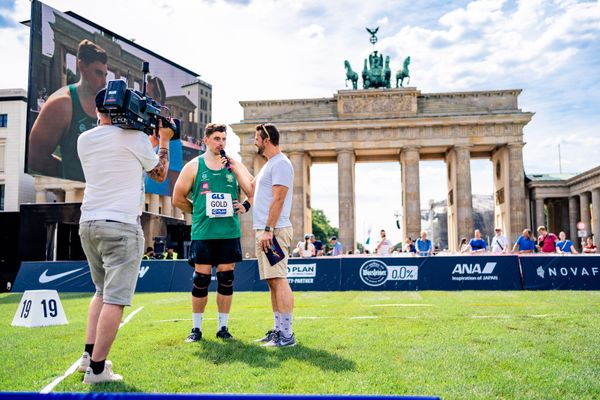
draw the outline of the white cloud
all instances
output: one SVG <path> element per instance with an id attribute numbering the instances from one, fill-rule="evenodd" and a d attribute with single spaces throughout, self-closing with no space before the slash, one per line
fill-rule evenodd
<path id="1" fill-rule="evenodd" d="M 523 88 L 519 105 L 525 111 L 537 112 L 532 121 L 525 129 L 524 161 L 527 173 L 558 171 L 555 148 L 561 142 L 563 170 L 582 171 L 596 166 L 600 157 L 600 81 L 597 77 L 600 64 L 600 3 L 568 0 L 471 1 L 463 7 L 441 6 L 436 0 L 422 1 L 408 14 L 406 1 L 366 2 L 359 0 L 326 3 L 320 0 L 257 0 L 249 2 L 206 1 L 196 2 L 154 0 L 150 2 L 108 0 L 99 8 L 96 3 L 61 0 L 46 0 L 49 5 L 60 10 L 71 10 L 125 37 L 136 37 L 138 43 L 202 75 L 213 87 L 213 121 L 233 123 L 243 118 L 239 100 L 328 97 L 344 86 L 343 60 L 348 59 L 356 71 L 372 48 L 365 27 L 380 25 L 377 48 L 392 59 L 391 68 L 398 70 L 407 54 L 411 56 L 411 83 L 423 92 Z M 3 62 L 0 87 L 27 87 L 28 28 L 18 27 L 0 29 L 0 53 L 10 56 L 10 62 Z M 324 211 L 337 226 L 337 169 L 335 165 L 314 165 L 312 203 Z M 399 175 L 388 183 L 386 176 L 397 174 L 394 164 L 360 166 L 357 171 L 357 199 L 370 198 L 373 188 L 386 184 L 399 192 Z M 422 163 L 421 178 L 432 185 L 421 184 L 421 199 L 444 198 L 446 191 L 444 163 Z M 394 227 L 393 210 L 399 208 L 398 194 L 390 193 L 376 210 Z M 480 169 L 472 169 L 473 193 L 487 193 L 491 184 Z M 29 19 L 30 1 L 18 0 L 12 17 L 16 21 Z M 378 229 L 377 215 L 365 212 L 365 220 L 374 221 L 373 229 Z M 362 214 L 368 203 L 359 203 L 356 212 Z M 357 238 L 363 227 L 357 222 Z M 418 6 L 428 11 L 419 13 Z"/>

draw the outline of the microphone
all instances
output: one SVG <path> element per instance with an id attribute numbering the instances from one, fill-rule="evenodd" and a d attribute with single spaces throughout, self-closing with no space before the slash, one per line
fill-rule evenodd
<path id="1" fill-rule="evenodd" d="M 225 164 L 226 169 L 230 172 L 232 172 L 231 166 L 228 160 L 227 160 Z M 224 149 L 222 149 L 220 150 L 220 154 L 222 157 L 226 157 L 226 153 L 225 153 Z"/>

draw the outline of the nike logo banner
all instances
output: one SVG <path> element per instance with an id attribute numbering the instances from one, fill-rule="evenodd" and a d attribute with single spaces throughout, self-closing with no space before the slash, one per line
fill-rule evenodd
<path id="1" fill-rule="evenodd" d="M 83 269 L 84 268 L 79 268 L 74 270 L 73 270 L 62 273 L 52 275 L 48 275 L 48 269 L 47 269 L 41 274 L 39 278 L 39 282 L 43 284 L 51 282 L 66 276 L 70 275 L 79 271 Z"/>

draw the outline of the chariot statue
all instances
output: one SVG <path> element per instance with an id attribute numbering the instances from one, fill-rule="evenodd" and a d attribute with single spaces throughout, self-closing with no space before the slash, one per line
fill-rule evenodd
<path id="1" fill-rule="evenodd" d="M 364 60 L 363 69 L 361 75 L 363 83 L 363 89 L 380 88 L 391 88 L 391 78 L 392 72 L 390 66 L 390 57 L 386 55 L 384 63 L 384 56 L 374 49 L 373 52 Z M 396 88 L 403 87 L 404 81 L 407 78 L 407 85 L 410 81 L 410 76 L 408 67 L 410 63 L 410 55 L 404 59 L 403 68 L 396 73 Z M 358 73 L 353 71 L 348 60 L 344 60 L 344 64 L 346 72 L 346 77 L 345 84 L 348 88 L 348 81 L 350 81 L 354 90 L 357 90 L 358 82 Z M 374 47 L 378 40 L 376 35 L 380 27 L 373 28 L 366 28 L 367 32 L 371 35 L 370 40 Z"/>

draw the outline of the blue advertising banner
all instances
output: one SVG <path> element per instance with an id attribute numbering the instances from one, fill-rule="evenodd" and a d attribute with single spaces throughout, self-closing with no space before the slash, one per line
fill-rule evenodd
<path id="1" fill-rule="evenodd" d="M 534 255 L 520 257 L 522 271 L 525 290 L 548 290 L 552 289 L 575 290 L 600 290 L 600 256 L 568 255 L 570 256 L 540 256 Z"/>
<path id="2" fill-rule="evenodd" d="M 484 255 L 470 256 L 438 256 L 424 257 L 419 272 L 418 290 L 518 290 L 522 289 L 518 260 L 517 255 L 489 256 Z"/>
<path id="3" fill-rule="evenodd" d="M 287 278 L 293 291 L 335 291 L 340 290 L 341 272 L 341 258 L 291 258 L 288 264 L 288 273 Z M 256 275 L 258 280 L 258 272 Z"/>
<path id="4" fill-rule="evenodd" d="M 23 262 L 20 268 L 13 287 L 13 291 L 18 292 L 22 292 L 26 290 L 32 290 L 53 289 L 62 292 L 94 292 L 95 288 L 92 282 L 88 265 L 86 261 L 73 261 L 69 262 Z"/>
<path id="5" fill-rule="evenodd" d="M 346 291 L 351 290 L 417 290 L 420 277 L 420 270 L 419 266 L 423 262 L 423 258 L 413 257 L 384 257 L 376 258 L 354 257 L 345 257 L 339 259 L 341 264 L 341 281 L 340 290 Z"/>
<path id="6" fill-rule="evenodd" d="M 267 283 L 259 280 L 257 264 L 257 260 L 246 260 L 236 264 L 234 272 L 234 291 L 268 291 Z M 192 288 L 192 282 L 194 269 L 189 265 L 187 261 L 175 261 L 173 267 L 173 275 L 170 286 L 170 291 L 175 292 L 189 292 Z M 216 276 L 216 269 L 212 268 L 212 279 L 209 288 L 209 292 L 215 292 L 217 287 Z"/>
<path id="7" fill-rule="evenodd" d="M 12 291 L 21 292 L 28 290 L 52 289 L 62 292 L 91 292 L 95 291 L 87 262 L 83 261 L 67 262 L 22 262 Z M 136 291 L 141 292 L 169 292 L 173 273 L 173 261 L 143 261 L 140 267 Z"/>

